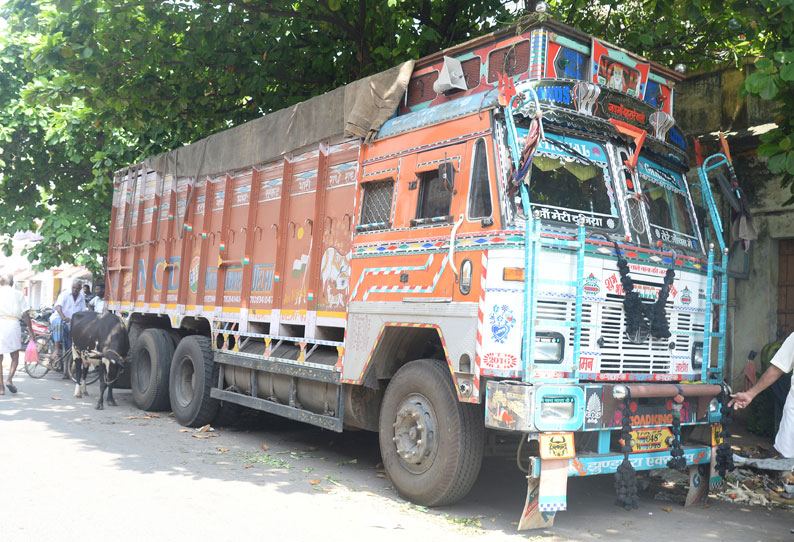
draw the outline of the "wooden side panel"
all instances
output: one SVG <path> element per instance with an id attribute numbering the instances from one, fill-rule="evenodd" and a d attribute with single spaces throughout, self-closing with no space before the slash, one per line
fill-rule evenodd
<path id="1" fill-rule="evenodd" d="M 308 273 L 313 229 L 314 204 L 318 173 L 319 151 L 315 150 L 295 157 L 288 185 L 289 193 L 282 193 L 282 198 L 288 196 L 290 200 L 286 223 L 282 220 L 282 227 L 286 227 L 286 242 L 285 259 L 282 266 L 283 276 L 282 309 L 291 310 L 303 310 L 307 308 L 310 282 Z"/>
<path id="2" fill-rule="evenodd" d="M 352 203 L 355 199 L 356 181 L 358 177 L 359 142 L 345 143 L 330 147 L 327 160 L 324 209 L 321 221 L 317 227 L 321 227 L 321 234 L 318 238 L 321 249 L 318 254 L 319 267 L 314 278 L 313 290 L 316 299 L 315 308 L 318 312 L 344 313 L 350 286 L 350 278 L 352 230 L 354 221 Z"/>
<path id="3" fill-rule="evenodd" d="M 264 165 L 259 174 L 259 191 L 257 201 L 253 203 L 258 207 L 257 217 L 253 231 L 254 242 L 252 252 L 252 275 L 249 300 L 249 306 L 254 312 L 254 316 L 262 316 L 273 307 L 273 296 L 275 281 L 275 266 L 279 232 L 281 227 L 279 218 L 284 166 L 284 161 L 280 160 Z"/>

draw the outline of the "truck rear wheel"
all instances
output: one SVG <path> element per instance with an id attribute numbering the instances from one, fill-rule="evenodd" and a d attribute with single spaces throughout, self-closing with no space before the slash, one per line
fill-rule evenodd
<path id="1" fill-rule="evenodd" d="M 440 506 L 450 504 L 462 498 L 469 492 L 477 477 L 482 461 L 485 434 L 482 413 L 478 405 L 463 404 L 459 402 L 446 366 L 435 360 L 417 360 L 404 365 L 394 376 L 386 389 L 380 415 L 379 432 L 380 447 L 385 468 L 394 486 L 401 495 L 418 504 L 428 506 Z"/>
<path id="2" fill-rule="evenodd" d="M 217 377 L 217 373 L 214 368 L 212 351 L 210 339 L 202 336 L 188 336 L 180 341 L 174 354 L 170 375 L 170 390 L 171 406 L 175 417 L 180 424 L 189 427 L 199 427 L 212 422 L 216 416 L 219 406 L 219 400 L 210 397 L 210 391 L 213 383 Z"/>
<path id="3" fill-rule="evenodd" d="M 174 350 L 173 342 L 167 332 L 161 329 L 152 328 L 142 331 L 135 341 L 132 352 L 131 383 L 132 393 L 135 403 L 140 409 L 148 411 L 162 411 L 169 408 L 169 393 L 168 378 Z"/>

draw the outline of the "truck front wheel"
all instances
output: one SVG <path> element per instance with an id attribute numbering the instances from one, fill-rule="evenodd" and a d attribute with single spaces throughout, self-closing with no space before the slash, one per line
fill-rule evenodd
<path id="1" fill-rule="evenodd" d="M 447 366 L 436 360 L 417 360 L 404 365 L 394 376 L 386 389 L 380 415 L 379 434 L 381 452 L 385 468 L 394 486 L 402 496 L 418 504 L 428 506 L 441 506 L 450 504 L 462 498 L 469 492 L 477 477 L 482 461 L 484 442 L 484 428 L 482 412 L 480 406 L 459 403 Z"/>
<path id="2" fill-rule="evenodd" d="M 218 373 L 214 370 L 212 351 L 210 339 L 202 336 L 189 336 L 182 339 L 175 350 L 170 372 L 169 387 L 171 406 L 175 418 L 181 425 L 189 427 L 199 427 L 212 422 L 218 411 L 219 401 L 210 396 L 210 391 Z"/>

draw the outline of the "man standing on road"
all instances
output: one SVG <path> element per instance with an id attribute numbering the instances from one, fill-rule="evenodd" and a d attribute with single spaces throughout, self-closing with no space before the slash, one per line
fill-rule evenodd
<path id="1" fill-rule="evenodd" d="M 733 394 L 728 406 L 734 406 L 738 409 L 747 407 L 758 394 L 773 384 L 784 374 L 790 372 L 794 369 L 794 332 L 784 342 L 772 359 L 769 367 L 752 387 L 744 392 L 740 392 Z M 794 457 L 794 379 L 786 400 L 778 432 L 776 436 L 775 447 L 782 456 L 788 458 Z"/>
<path id="2" fill-rule="evenodd" d="M 59 296 L 56 302 L 55 311 L 50 318 L 54 344 L 53 359 L 57 360 L 60 354 L 60 346 L 62 341 L 65 349 L 71 347 L 69 324 L 74 313 L 86 310 L 85 299 L 79 281 L 74 281 L 71 287 L 71 292 L 63 291 Z M 63 379 L 69 379 L 69 367 L 63 366 Z"/>
<path id="3" fill-rule="evenodd" d="M 31 322 L 29 314 L 26 309 L 26 299 L 22 293 L 13 288 L 14 281 L 12 273 L 0 276 L 0 395 L 4 395 L 6 387 L 11 393 L 16 393 L 18 388 L 12 383 L 18 364 L 19 352 L 23 347 L 21 341 L 21 332 L 19 321 L 23 316 L 31 339 L 33 336 Z M 11 363 L 8 378 L 3 386 L 3 369 L 2 365 L 3 359 L 6 354 L 10 355 Z"/>
<path id="4" fill-rule="evenodd" d="M 105 291 L 104 287 L 104 283 L 101 282 L 96 284 L 95 289 L 95 296 L 90 299 L 87 304 L 90 310 L 92 310 L 97 313 L 103 313 L 106 308 L 106 303 L 104 299 Z"/>

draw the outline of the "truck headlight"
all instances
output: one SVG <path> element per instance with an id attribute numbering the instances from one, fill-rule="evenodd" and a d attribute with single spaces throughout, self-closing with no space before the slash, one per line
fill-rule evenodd
<path id="1" fill-rule="evenodd" d="M 535 337 L 534 352 L 535 362 L 540 363 L 558 363 L 562 361 L 564 352 L 564 338 L 560 333 L 548 332 L 538 332 Z"/>
<path id="2" fill-rule="evenodd" d="M 692 349 L 691 359 L 692 369 L 701 369 L 703 362 L 703 342 L 695 342 Z"/>

